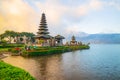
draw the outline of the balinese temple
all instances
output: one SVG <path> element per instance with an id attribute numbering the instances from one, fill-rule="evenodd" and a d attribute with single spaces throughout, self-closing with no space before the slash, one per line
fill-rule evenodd
<path id="1" fill-rule="evenodd" d="M 70 45 L 77 45 L 77 42 L 74 35 L 73 35 L 70 42 Z"/>
<path id="2" fill-rule="evenodd" d="M 63 45 L 62 40 L 63 38 L 64 40 L 64 37 L 59 35 L 58 35 L 54 37 L 50 36 L 48 30 L 46 19 L 45 15 L 43 12 L 41 19 L 40 25 L 36 36 L 35 35 L 36 43 L 38 46 L 62 46 Z"/>
<path id="3" fill-rule="evenodd" d="M 40 25 L 36 36 L 35 35 L 36 41 L 36 43 L 40 45 L 38 46 L 49 46 L 50 40 L 52 37 L 50 36 L 47 28 L 49 28 L 47 26 L 45 14 L 43 12 L 41 19 Z"/>

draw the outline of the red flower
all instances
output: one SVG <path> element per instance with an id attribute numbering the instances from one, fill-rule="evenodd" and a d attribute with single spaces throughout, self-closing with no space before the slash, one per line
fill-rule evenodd
<path id="1" fill-rule="evenodd" d="M 14 49 L 16 50 L 21 50 L 21 49 L 17 47 L 17 48 Z"/>

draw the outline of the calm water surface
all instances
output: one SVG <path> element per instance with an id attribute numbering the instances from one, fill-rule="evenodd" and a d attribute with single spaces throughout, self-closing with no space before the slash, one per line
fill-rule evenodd
<path id="1" fill-rule="evenodd" d="M 99 44 L 95 45 L 97 44 L 93 45 L 90 45 L 90 49 L 88 50 L 81 50 L 72 52 L 68 52 L 63 54 L 59 54 L 50 56 L 38 57 L 26 58 L 18 56 L 10 56 L 6 58 L 2 59 L 6 62 L 24 69 L 30 73 L 32 75 L 38 80 L 120 80 L 120 44 Z"/>

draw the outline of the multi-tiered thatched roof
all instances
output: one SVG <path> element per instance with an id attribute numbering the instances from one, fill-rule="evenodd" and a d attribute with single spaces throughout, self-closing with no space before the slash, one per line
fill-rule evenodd
<path id="1" fill-rule="evenodd" d="M 48 30 L 47 27 L 48 29 L 47 24 L 45 14 L 43 12 L 41 19 L 40 25 L 36 36 L 35 37 L 37 38 L 50 39 L 51 37 L 49 34 Z"/>

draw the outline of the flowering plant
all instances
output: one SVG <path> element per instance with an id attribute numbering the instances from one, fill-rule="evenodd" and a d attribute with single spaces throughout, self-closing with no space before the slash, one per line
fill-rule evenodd
<path id="1" fill-rule="evenodd" d="M 15 50 L 19 51 L 22 50 L 18 47 L 16 47 Z"/>
<path id="2" fill-rule="evenodd" d="M 22 50 L 18 47 L 12 49 L 12 53 L 18 53 Z"/>

